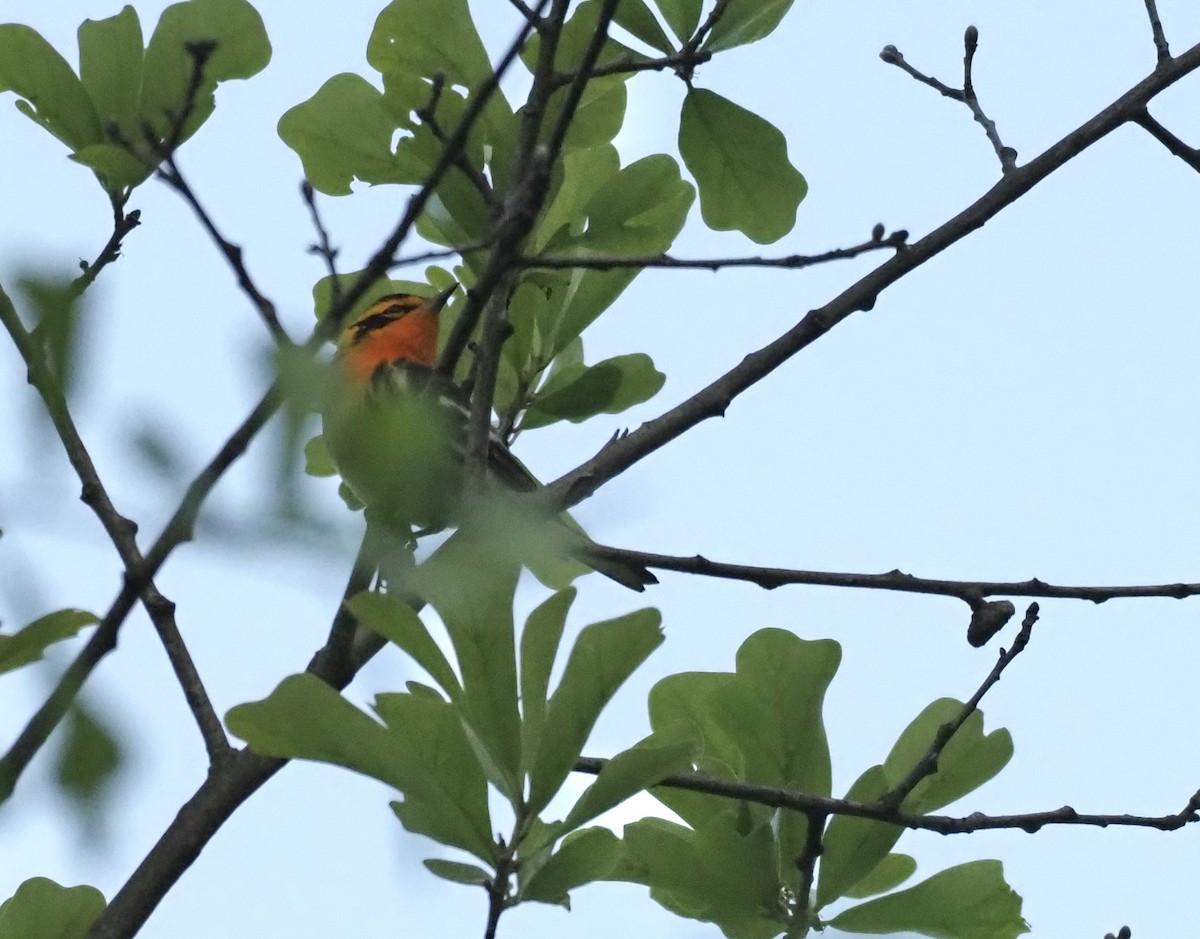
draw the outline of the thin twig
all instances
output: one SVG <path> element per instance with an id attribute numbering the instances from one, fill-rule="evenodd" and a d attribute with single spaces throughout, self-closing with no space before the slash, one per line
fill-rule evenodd
<path id="1" fill-rule="evenodd" d="M 720 778 L 702 772 L 694 771 L 669 777 L 656 785 L 793 810 L 865 818 L 889 823 L 913 830 L 924 830 L 945 834 L 969 833 L 978 831 L 1012 829 L 1033 833 L 1046 826 L 1061 825 L 1150 828 L 1166 832 L 1177 830 L 1200 820 L 1200 791 L 1193 793 L 1179 812 L 1158 816 L 1141 816 L 1126 814 L 1082 814 L 1069 806 L 1046 811 L 995 816 L 977 812 L 966 816 L 915 815 L 891 810 L 878 802 L 867 803 L 844 799 L 819 796 L 783 788 Z M 599 758 L 581 757 L 573 767 L 576 772 L 597 776 L 609 761 Z"/>
<path id="2" fill-rule="evenodd" d="M 1144 110 L 1132 119 L 1164 146 L 1171 153 L 1182 160 L 1195 171 L 1200 172 L 1200 149 L 1189 146 L 1149 114 L 1148 110 Z"/>
<path id="3" fill-rule="evenodd" d="M 541 26 L 541 19 L 538 13 L 533 10 L 522 0 L 509 0 L 510 4 L 519 11 L 529 25 L 536 30 L 540 30 Z"/>
<path id="4" fill-rule="evenodd" d="M 697 66 L 712 60 L 712 52 L 697 51 L 690 53 L 685 50 L 679 52 L 661 57 L 632 59 L 627 56 L 623 56 L 603 64 L 594 65 L 587 73 L 586 78 L 590 80 L 612 75 L 629 74 L 647 71 L 662 71 L 670 69 L 682 76 L 686 73 L 689 77 Z M 571 83 L 579 73 L 571 72 L 557 75 L 553 80 L 557 88 Z"/>
<path id="5" fill-rule="evenodd" d="M 970 716 L 976 712 L 984 696 L 1000 679 L 1004 671 L 1027 646 L 1039 614 L 1039 606 L 1035 601 L 1028 608 L 1020 630 L 1009 650 L 1002 650 L 995 666 L 953 720 L 939 727 L 930 746 L 909 772 L 907 776 L 881 798 L 879 802 L 893 809 L 899 809 L 904 801 L 922 781 L 937 772 L 940 758 L 945 748 Z"/>
<path id="6" fill-rule="evenodd" d="M 796 326 L 766 346 L 744 357 L 739 364 L 680 404 L 628 434 L 610 441 L 593 457 L 531 497 L 549 503 L 550 508 L 566 508 L 591 496 L 600 486 L 702 421 L 722 415 L 732 401 L 857 311 L 872 309 L 881 292 L 990 220 L 1071 159 L 1141 113 L 1150 99 L 1200 67 L 1200 43 L 1151 73 L 1107 107 L 1025 165 L 1016 167 L 970 206 L 857 281 L 825 305 L 809 312 Z"/>
<path id="7" fill-rule="evenodd" d="M 1145 0 L 1145 5 L 1152 33 L 1157 56 L 1157 60 L 1160 65 L 1171 59 L 1169 47 L 1156 5 L 1156 0 Z"/>
<path id="8" fill-rule="evenodd" d="M 127 213 L 114 202 L 114 229 L 108 241 L 95 259 L 90 264 L 84 261 L 80 262 L 82 273 L 72 281 L 69 292 L 70 298 L 78 298 L 88 289 L 106 266 L 116 260 L 120 255 L 123 239 L 131 233 L 140 223 L 140 210 L 133 210 Z"/>
<path id="9" fill-rule="evenodd" d="M 444 75 L 437 73 L 432 82 L 429 100 L 425 106 L 414 113 L 430 131 L 437 140 L 445 146 L 450 139 L 437 119 L 436 113 L 444 87 Z M 494 207 L 497 203 L 495 194 L 486 176 L 472 163 L 463 150 L 456 151 L 453 165 L 462 172 L 489 205 Z"/>
<path id="10" fill-rule="evenodd" d="M 654 569 L 748 582 L 769 590 L 788 585 L 826 586 L 857 589 L 880 590 L 952 597 L 968 602 L 991 596 L 1081 600 L 1099 604 L 1114 599 L 1157 598 L 1184 599 L 1200 595 L 1200 582 L 1120 586 L 1089 586 L 1057 585 L 1035 578 L 1023 581 L 976 581 L 918 577 L 898 570 L 877 574 L 802 570 L 728 563 L 711 560 L 701 555 L 685 556 L 664 555 L 597 545 L 593 549 L 605 556 Z"/>
<path id="11" fill-rule="evenodd" d="M 320 256 L 323 260 L 331 285 L 331 305 L 337 305 L 340 287 L 336 261 L 339 252 L 333 245 L 328 231 L 322 220 L 312 184 L 306 179 L 301 183 L 301 195 L 308 209 L 317 239 L 315 243 L 309 247 L 309 252 Z"/>
<path id="12" fill-rule="evenodd" d="M 942 95 L 963 103 L 969 108 L 974 118 L 983 128 L 1001 164 L 1002 172 L 1006 174 L 1012 172 L 1016 165 L 1017 151 L 1003 143 L 994 122 L 986 115 L 978 101 L 973 82 L 973 60 L 978 47 L 978 29 L 969 25 L 964 36 L 964 74 L 962 89 L 953 88 L 933 77 L 922 73 L 907 62 L 901 52 L 893 45 L 886 46 L 880 53 L 880 57 L 884 62 L 896 66 L 916 80 L 936 90 Z"/>
<path id="13" fill-rule="evenodd" d="M 794 918 L 806 922 L 809 916 L 812 894 L 815 878 L 816 863 L 823 852 L 823 835 L 828 816 L 820 812 L 812 811 L 805 813 L 807 821 L 805 843 L 800 856 L 794 860 L 800 872 L 800 881 L 795 900 L 795 908 L 792 914 Z"/>
<path id="14" fill-rule="evenodd" d="M 909 232 L 899 229 L 883 237 L 870 239 L 854 246 L 834 249 L 815 255 L 796 254 L 773 258 L 757 256 L 745 257 L 685 259 L 665 254 L 628 257 L 586 256 L 525 256 L 514 260 L 514 266 L 535 269 L 586 269 L 607 270 L 627 268 L 645 269 L 650 268 L 715 271 L 728 267 L 759 267 L 795 270 L 835 261 L 854 258 L 873 251 L 904 248 Z"/>

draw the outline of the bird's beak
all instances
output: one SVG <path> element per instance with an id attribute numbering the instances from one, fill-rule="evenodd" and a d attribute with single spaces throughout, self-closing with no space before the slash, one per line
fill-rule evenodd
<path id="1" fill-rule="evenodd" d="M 429 299 L 428 304 L 435 312 L 440 311 L 457 291 L 460 285 L 456 283 L 440 293 Z"/>

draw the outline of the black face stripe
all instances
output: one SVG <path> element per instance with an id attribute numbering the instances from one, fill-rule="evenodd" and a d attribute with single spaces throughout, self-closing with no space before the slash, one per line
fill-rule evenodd
<path id="1" fill-rule="evenodd" d="M 390 299 L 394 301 L 383 309 L 364 317 L 353 325 L 353 331 L 352 344 L 360 341 L 371 332 L 384 327 L 419 308 L 425 300 L 419 297 L 404 295 L 398 295 L 393 298 L 384 297 L 381 301 L 376 301 L 376 307 L 382 302 Z"/>

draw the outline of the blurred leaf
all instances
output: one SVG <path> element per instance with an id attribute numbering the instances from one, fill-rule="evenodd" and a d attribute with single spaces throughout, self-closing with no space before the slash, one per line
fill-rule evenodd
<path id="1" fill-rule="evenodd" d="M 70 711 L 66 721 L 66 739 L 57 757 L 56 778 L 59 785 L 77 806 L 90 813 L 94 811 L 121 763 L 122 751 L 111 731 L 106 727 L 85 707 L 78 705 Z"/>
<path id="2" fill-rule="evenodd" d="M 106 905 L 103 895 L 96 888 L 89 886 L 64 887 L 47 878 L 35 877 L 23 882 L 12 897 L 0 904 L 0 935 L 7 939 L 83 939 L 92 924 L 104 910 Z"/>
<path id="3" fill-rule="evenodd" d="M 215 87 L 223 81 L 250 78 L 265 68 L 271 58 L 271 47 L 260 15 L 247 0 L 185 0 L 168 7 L 163 11 L 147 46 L 144 61 L 139 125 L 148 123 L 163 140 L 187 105 L 187 92 L 194 69 L 194 58 L 187 47 L 198 42 L 214 42 L 215 48 L 203 69 L 201 86 L 193 101 L 191 112 L 182 129 L 180 140 L 187 140 L 213 112 Z"/>
<path id="4" fill-rule="evenodd" d="M 523 900 L 562 905 L 569 908 L 569 890 L 606 878 L 613 872 L 620 860 L 622 849 L 621 843 L 610 830 L 596 827 L 574 832 L 566 837 L 557 851 L 537 871 L 528 881 L 521 884 L 519 898 Z"/>
<path id="5" fill-rule="evenodd" d="M 692 37 L 699 25 L 702 6 L 702 0 L 654 0 L 657 6 L 673 32 L 680 42 L 685 42 Z"/>
<path id="6" fill-rule="evenodd" d="M 836 814 L 830 820 L 824 836 L 815 908 L 819 910 L 832 901 L 847 894 L 879 869 L 903 833 L 903 829 L 897 826 L 864 818 Z M 876 765 L 863 772 L 844 797 L 856 802 L 871 803 L 882 797 L 889 788 L 888 780 L 881 766 Z"/>
<path id="7" fill-rule="evenodd" d="M 646 44 L 666 54 L 675 50 L 670 40 L 643 0 L 622 0 L 614 16 L 614 21 Z"/>
<path id="8" fill-rule="evenodd" d="M 935 811 L 973 791 L 999 773 L 1012 757 L 1013 745 L 1009 731 L 1002 729 L 983 735 L 983 712 L 975 709 L 941 752 L 935 773 L 923 780 L 901 804 L 905 811 L 920 814 Z M 931 746 L 941 726 L 957 718 L 964 705 L 954 699 L 944 698 L 932 702 L 908 726 L 897 741 L 884 764 L 889 784 L 894 787 L 903 780 Z"/>
<path id="9" fill-rule="evenodd" d="M 485 887 L 492 881 L 492 875 L 478 866 L 469 864 L 438 859 L 426 859 L 422 862 L 435 875 L 450 882 L 473 886 Z"/>
<path id="10" fill-rule="evenodd" d="M 462 690 L 454 671 L 416 611 L 409 605 L 393 597 L 371 592 L 362 592 L 346 603 L 350 611 L 362 625 L 392 642 L 407 654 L 434 679 L 451 700 L 460 700 Z"/>
<path id="11" fill-rule="evenodd" d="M 338 74 L 327 80 L 312 97 L 288 110 L 279 120 L 278 135 L 302 160 L 306 177 L 318 191 L 331 195 L 350 195 L 352 181 L 416 183 L 423 179 L 429 167 L 412 153 L 402 154 L 393 151 L 391 140 L 398 124 L 385 106 L 383 94 L 364 79 L 354 74 Z"/>
<path id="12" fill-rule="evenodd" d="M 58 384 L 58 390 L 69 400 L 76 387 L 77 367 L 81 345 L 81 326 L 83 301 L 69 278 L 52 275 L 24 275 L 18 281 L 18 287 L 36 316 L 36 324 L 32 332 L 43 353 L 45 362 Z"/>
<path id="13" fill-rule="evenodd" d="M 620 878 L 649 885 L 652 899 L 676 915 L 717 924 L 730 939 L 771 939 L 786 930 L 787 919 L 778 872 L 779 859 L 769 823 L 758 824 L 742 834 L 725 824 L 714 824 L 698 832 L 660 818 L 646 818 L 624 826 L 624 841 L 628 859 Z"/>
<path id="14" fill-rule="evenodd" d="M 983 860 L 963 864 L 938 873 L 915 887 L 856 906 L 834 917 L 830 925 L 851 932 L 878 934 L 910 931 L 937 939 L 1012 939 L 1030 931 L 1021 914 L 1022 898 L 1004 881 L 1002 863 L 994 860 Z"/>
<path id="15" fill-rule="evenodd" d="M 443 73 L 449 85 L 463 85 L 474 91 L 491 75 L 490 61 L 470 14 L 466 0 L 438 0 L 436 15 L 431 15 L 428 0 L 394 0 L 379 14 L 368 43 L 367 58 L 372 67 L 383 73 L 392 72 L 424 78 Z"/>
<path id="16" fill-rule="evenodd" d="M 644 609 L 608 621 L 592 624 L 582 630 L 571 652 L 562 678 L 548 704 L 545 723 L 531 774 L 529 804 L 530 812 L 540 812 L 559 789 L 581 752 L 599 714 L 619 687 L 662 641 L 661 616 L 656 609 Z"/>
<path id="17" fill-rule="evenodd" d="M 891 890 L 909 878 L 917 869 L 916 861 L 911 856 L 900 853 L 891 853 L 886 856 L 871 872 L 851 888 L 845 891 L 844 896 L 861 899 L 879 894 Z"/>
<path id="18" fill-rule="evenodd" d="M 0 675 L 40 659 L 45 649 L 54 643 L 74 637 L 82 628 L 101 622 L 97 616 L 89 612 L 77 609 L 66 609 L 42 616 L 13 635 L 0 635 Z"/>
<path id="19" fill-rule="evenodd" d="M 693 740 L 679 739 L 672 734 L 654 733 L 607 761 L 596 779 L 580 797 L 562 824 L 565 831 L 577 828 L 636 794 L 650 788 L 670 776 L 690 771 L 696 748 Z"/>
<path id="20" fill-rule="evenodd" d="M 590 367 L 585 367 L 559 388 L 549 386 L 535 397 L 521 422 L 522 430 L 533 429 L 563 420 L 579 423 L 601 413 L 618 413 L 653 397 L 665 383 L 665 375 L 656 369 L 651 358 L 641 352 L 609 359 Z"/>
<path id="21" fill-rule="evenodd" d="M 13 90 L 22 100 L 17 103 L 18 109 L 28 117 L 38 123 L 73 150 L 101 141 L 101 126 L 94 107 L 82 83 L 66 61 L 43 37 L 30 27 L 19 24 L 0 24 L 0 93 Z"/>
<path id="22" fill-rule="evenodd" d="M 786 139 L 779 130 L 759 116 L 710 91 L 690 88 L 682 106 L 679 133 L 679 151 L 700 190 L 701 212 L 706 225 L 717 231 L 737 229 L 759 244 L 775 242 L 794 227 L 797 207 L 807 192 L 807 182 L 788 160 Z"/>
<path id="23" fill-rule="evenodd" d="M 576 595 L 574 587 L 554 593 L 528 616 L 521 636 L 520 655 L 520 695 L 522 707 L 522 737 L 523 769 L 528 770 L 537 751 L 545 716 L 550 676 L 559 649 L 567 615 Z"/>
<path id="24" fill-rule="evenodd" d="M 78 29 L 80 79 L 94 106 L 102 132 L 110 123 L 116 125 L 127 139 L 134 139 L 137 132 L 144 55 L 142 31 L 137 13 L 132 6 L 125 6 L 117 15 L 101 20 L 85 19 Z M 105 130 L 104 138 L 112 139 Z"/>
<path id="25" fill-rule="evenodd" d="M 323 435 L 319 434 L 312 437 L 304 446 L 305 472 L 309 475 L 320 478 L 336 476 L 337 470 L 329 454 Z"/>
<path id="26" fill-rule="evenodd" d="M 179 431 L 142 417 L 135 426 L 127 429 L 128 450 L 138 457 L 144 465 L 163 481 L 173 482 L 180 481 L 189 463 L 180 452 Z"/>
<path id="27" fill-rule="evenodd" d="M 793 0 L 737 0 L 728 5 L 703 44 L 702 49 L 715 52 L 754 42 L 770 34 L 777 26 L 792 5 Z"/>

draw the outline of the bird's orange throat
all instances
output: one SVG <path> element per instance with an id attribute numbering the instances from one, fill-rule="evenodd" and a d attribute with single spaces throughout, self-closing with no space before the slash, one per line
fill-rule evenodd
<path id="1" fill-rule="evenodd" d="M 417 310 L 400 317 L 387 324 L 364 333 L 342 351 L 340 358 L 354 384 L 368 383 L 381 365 L 404 361 L 431 368 L 437 363 L 438 313 L 432 310 Z"/>

